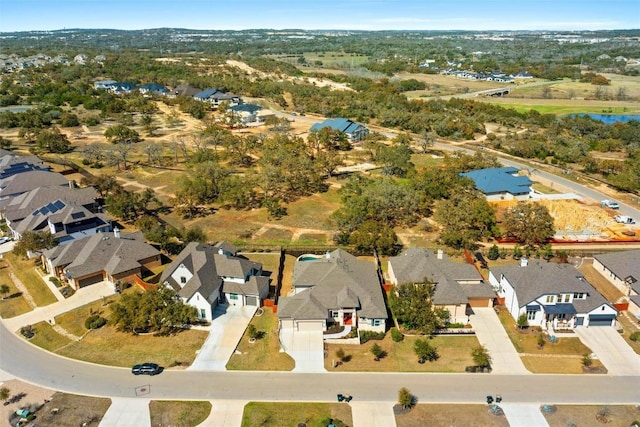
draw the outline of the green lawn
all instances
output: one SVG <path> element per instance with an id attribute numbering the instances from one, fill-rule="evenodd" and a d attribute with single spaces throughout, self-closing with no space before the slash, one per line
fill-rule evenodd
<path id="1" fill-rule="evenodd" d="M 170 426 L 195 427 L 201 424 L 210 414 L 212 406 L 210 402 L 206 401 L 164 401 L 152 400 L 149 404 L 149 409 L 152 426 Z"/>
<path id="2" fill-rule="evenodd" d="M 330 419 L 342 421 L 347 426 L 353 426 L 350 406 L 346 403 L 326 403 L 256 402 L 249 402 L 245 407 L 242 423 L 242 427 L 283 427 L 281 426 L 294 427 L 304 423 L 308 427 L 326 427 Z"/>
<path id="3" fill-rule="evenodd" d="M 31 338 L 30 342 L 44 349 L 55 353 L 64 347 L 72 343 L 70 339 L 57 333 L 48 323 L 43 321 L 31 326 L 35 332 L 35 336 Z"/>
<path id="4" fill-rule="evenodd" d="M 474 365 L 471 355 L 472 348 L 480 345 L 475 335 L 467 336 L 436 336 L 429 342 L 438 349 L 439 359 L 435 361 L 419 364 L 413 348 L 416 339 L 429 339 L 422 337 L 406 337 L 400 342 L 394 342 L 388 333 L 384 340 L 378 341 L 370 341 L 361 345 L 345 345 L 327 344 L 328 356 L 325 360 L 325 368 L 330 371 L 361 371 L 384 372 L 465 372 L 465 367 Z M 374 343 L 378 343 L 388 354 L 379 361 L 375 361 L 370 349 Z M 332 361 L 337 361 L 336 352 L 341 347 L 350 358 L 350 360 L 337 367 L 332 367 Z"/>
<path id="5" fill-rule="evenodd" d="M 249 343 L 249 337 L 245 332 L 237 348 L 237 352 L 232 355 L 226 366 L 227 370 L 240 370 L 291 371 L 295 366 L 295 361 L 287 354 L 280 351 L 280 347 L 278 333 L 278 320 L 277 315 L 272 312 L 270 308 L 265 307 L 262 311 L 263 315 L 255 315 L 250 324 L 254 325 L 258 332 L 262 332 L 263 336 L 258 339 L 253 343 Z"/>
<path id="6" fill-rule="evenodd" d="M 108 304 L 119 299 L 121 295 L 118 295 L 96 301 L 81 307 L 75 309 L 55 317 L 55 323 L 76 336 L 82 336 L 88 332 L 84 325 L 86 320 L 91 314 L 92 312 L 108 319 L 111 313 Z"/>
<path id="7" fill-rule="evenodd" d="M 27 289 L 37 306 L 42 307 L 57 302 L 56 298 L 44 282 L 42 278 L 35 269 L 38 268 L 35 260 L 23 260 L 11 253 L 6 253 L 4 258 L 11 269 Z"/>

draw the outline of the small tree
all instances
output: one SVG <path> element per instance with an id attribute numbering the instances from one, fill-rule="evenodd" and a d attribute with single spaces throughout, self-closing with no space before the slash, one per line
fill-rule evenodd
<path id="1" fill-rule="evenodd" d="M 343 362 L 347 360 L 348 358 L 344 349 L 340 348 L 336 350 L 335 354 L 338 359 Z"/>
<path id="2" fill-rule="evenodd" d="M 0 284 L 0 294 L 4 295 L 3 296 L 3 298 L 9 293 L 10 289 L 8 285 L 6 284 Z"/>
<path id="3" fill-rule="evenodd" d="M 3 401 L 8 399 L 10 395 L 10 390 L 6 387 L 1 387 L 0 390 L 0 400 L 4 400 Z"/>
<path id="4" fill-rule="evenodd" d="M 499 258 L 500 254 L 498 246 L 495 243 L 490 249 L 487 256 L 490 260 L 496 260 Z"/>
<path id="5" fill-rule="evenodd" d="M 581 360 L 583 367 L 588 368 L 592 367 L 593 361 L 590 354 L 586 353 L 587 354 L 584 354 Z"/>
<path id="6" fill-rule="evenodd" d="M 252 324 L 250 324 L 247 329 L 247 333 L 250 338 L 254 340 L 258 338 L 260 334 L 256 327 Z"/>
<path id="7" fill-rule="evenodd" d="M 544 347 L 545 343 L 545 339 L 543 334 L 539 334 L 537 337 L 537 343 L 538 349 L 542 349 Z"/>
<path id="8" fill-rule="evenodd" d="M 439 355 L 436 347 L 432 346 L 426 339 L 418 339 L 414 344 L 414 350 L 419 359 L 420 363 L 424 363 L 424 361 L 434 361 L 438 359 Z"/>
<path id="9" fill-rule="evenodd" d="M 485 346 L 481 345 L 472 349 L 472 357 L 474 362 L 477 366 L 484 367 L 489 367 L 491 363 L 491 358 L 488 351 Z"/>
<path id="10" fill-rule="evenodd" d="M 404 387 L 399 390 L 398 395 L 398 404 L 404 408 L 404 409 L 408 409 L 412 407 L 414 403 L 414 397 L 411 393 L 407 388 Z"/>
<path id="11" fill-rule="evenodd" d="M 523 329 L 528 326 L 528 320 L 527 315 L 526 313 L 522 313 L 517 319 L 516 324 L 519 329 Z"/>
<path id="12" fill-rule="evenodd" d="M 385 352 L 379 344 L 375 343 L 374 343 L 371 348 L 370 350 L 374 357 L 374 360 L 378 361 L 379 360 L 384 357 L 385 353 Z"/>

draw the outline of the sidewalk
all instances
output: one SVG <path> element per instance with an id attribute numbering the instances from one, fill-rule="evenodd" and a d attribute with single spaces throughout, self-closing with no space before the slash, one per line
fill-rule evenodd
<path id="1" fill-rule="evenodd" d="M 114 290 L 112 285 L 105 281 L 78 290 L 75 294 L 68 298 L 44 307 L 38 307 L 30 312 L 11 318 L 3 320 L 8 329 L 15 332 L 25 325 L 32 325 L 41 321 L 54 322 L 55 317 L 69 311 L 108 296 L 114 295 Z"/>

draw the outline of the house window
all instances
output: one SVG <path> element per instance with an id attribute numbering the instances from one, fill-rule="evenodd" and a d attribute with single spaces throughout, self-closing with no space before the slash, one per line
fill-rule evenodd
<path id="1" fill-rule="evenodd" d="M 206 317 L 206 310 L 204 309 L 200 309 L 200 317 L 201 319 L 205 319 Z"/>
<path id="2" fill-rule="evenodd" d="M 186 280 L 187 281 L 185 276 L 181 276 L 180 279 L 181 284 L 186 284 Z"/>
<path id="3" fill-rule="evenodd" d="M 564 297 L 564 302 L 566 303 L 570 302 L 571 295 L 569 294 L 565 294 Z"/>
<path id="4" fill-rule="evenodd" d="M 374 326 L 380 326 L 381 324 L 381 320 L 379 319 L 372 319 L 371 325 Z"/>
<path id="5" fill-rule="evenodd" d="M 555 303 L 555 295 L 548 295 L 546 298 L 546 303 L 550 304 Z"/>
<path id="6" fill-rule="evenodd" d="M 583 299 L 585 298 L 585 294 L 583 293 L 574 293 L 574 299 Z"/>
<path id="7" fill-rule="evenodd" d="M 557 319 L 559 320 L 563 320 L 566 319 L 566 315 L 565 313 L 561 313 L 557 315 Z"/>
<path id="8" fill-rule="evenodd" d="M 527 320 L 534 320 L 536 316 L 536 311 L 528 311 L 526 312 L 527 316 Z"/>
<path id="9" fill-rule="evenodd" d="M 238 300 L 238 295 L 236 294 L 230 294 L 229 297 L 230 300 Z"/>
<path id="10" fill-rule="evenodd" d="M 339 316 L 339 312 L 337 311 L 332 311 L 332 317 L 334 318 L 338 318 Z"/>

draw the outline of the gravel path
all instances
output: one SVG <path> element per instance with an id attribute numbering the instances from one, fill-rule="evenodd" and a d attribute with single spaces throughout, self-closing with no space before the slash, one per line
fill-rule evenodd
<path id="1" fill-rule="evenodd" d="M 27 289 L 21 281 L 17 277 L 13 272 L 10 272 L 9 275 L 11 279 L 16 287 L 22 294 L 28 304 L 33 308 L 37 308 L 37 305 Z"/>

